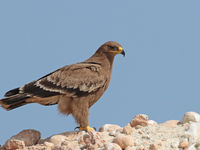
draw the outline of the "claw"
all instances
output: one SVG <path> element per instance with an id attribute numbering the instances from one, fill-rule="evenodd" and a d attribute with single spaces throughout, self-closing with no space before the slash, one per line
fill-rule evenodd
<path id="1" fill-rule="evenodd" d="M 75 126 L 74 131 L 77 131 L 78 128 L 80 131 L 80 127 L 76 127 Z"/>

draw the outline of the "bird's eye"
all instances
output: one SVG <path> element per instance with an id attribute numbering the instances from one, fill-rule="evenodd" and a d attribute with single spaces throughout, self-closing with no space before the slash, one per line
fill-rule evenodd
<path id="1" fill-rule="evenodd" d="M 110 49 L 114 50 L 116 48 L 113 46 L 109 46 Z"/>

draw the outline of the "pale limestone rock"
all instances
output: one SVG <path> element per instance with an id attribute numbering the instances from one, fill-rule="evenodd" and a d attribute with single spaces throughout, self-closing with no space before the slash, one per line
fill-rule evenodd
<path id="1" fill-rule="evenodd" d="M 63 142 L 65 141 L 66 137 L 62 135 L 53 135 L 55 136 L 51 136 L 49 140 L 47 141 L 51 143 L 52 143 L 56 146 L 60 146 L 62 143 Z"/>
<path id="2" fill-rule="evenodd" d="M 124 149 L 126 150 L 135 150 L 134 147 L 131 147 L 129 146 Z"/>
<path id="3" fill-rule="evenodd" d="M 7 141 L 4 146 L 6 150 L 10 150 L 21 149 L 25 148 L 25 144 L 24 141 L 19 140 L 15 139 L 11 139 Z"/>
<path id="4" fill-rule="evenodd" d="M 150 125 L 155 126 L 159 124 L 155 121 L 153 120 L 149 120 L 147 121 L 148 125 Z"/>
<path id="5" fill-rule="evenodd" d="M 48 147 L 44 145 L 32 145 L 34 146 L 29 146 L 23 149 L 24 150 L 53 150 L 52 147 Z M 20 149 L 18 150 L 23 150 L 21 149 Z"/>
<path id="6" fill-rule="evenodd" d="M 117 144 L 123 149 L 124 149 L 128 146 L 133 146 L 134 145 L 134 141 L 132 137 L 128 135 L 126 135 L 120 134 L 122 135 L 118 135 L 118 136 L 114 138 L 113 142 Z"/>
<path id="7" fill-rule="evenodd" d="M 81 136 L 86 133 L 84 132 L 86 131 L 83 131 L 79 132 L 67 132 L 60 134 L 66 137 L 66 140 L 71 141 L 76 140 Z"/>
<path id="8" fill-rule="evenodd" d="M 200 122 L 200 115 L 198 113 L 194 112 L 188 112 L 186 113 L 185 113 L 182 119 L 182 123 L 196 122 Z"/>
<path id="9" fill-rule="evenodd" d="M 61 144 L 61 148 L 60 146 L 59 150 L 80 150 L 80 149 L 77 143 L 76 143 L 69 141 L 65 141 Z"/>
<path id="10" fill-rule="evenodd" d="M 104 145 L 104 149 L 102 150 L 122 150 L 120 146 L 118 144 L 112 143 L 105 143 Z"/>
<path id="11" fill-rule="evenodd" d="M 191 143 L 195 143 L 193 142 L 199 141 L 200 137 L 200 123 L 195 122 L 191 122 L 189 125 L 188 129 L 185 131 L 185 136 L 188 136 L 189 138 L 189 142 Z"/>
<path id="12" fill-rule="evenodd" d="M 134 131 L 135 133 L 135 128 L 132 128 L 129 123 L 128 125 L 124 127 L 122 133 L 127 134 L 125 135 L 129 135 L 133 133 Z"/>
<path id="13" fill-rule="evenodd" d="M 165 122 L 160 124 L 161 126 L 172 127 L 176 127 L 179 122 L 178 120 L 169 120 Z"/>
<path id="14" fill-rule="evenodd" d="M 138 126 L 138 125 L 143 127 L 148 125 L 148 116 L 144 114 L 140 114 L 136 116 L 135 117 L 130 123 L 131 127 L 135 127 Z"/>
<path id="15" fill-rule="evenodd" d="M 77 140 L 78 144 L 81 145 L 85 145 L 85 148 L 89 150 L 96 149 L 102 146 L 103 146 L 104 142 L 105 142 L 102 138 L 102 136 L 100 132 L 96 132 L 94 131 L 92 132 L 85 132 L 80 136 L 79 137 Z"/>
<path id="16" fill-rule="evenodd" d="M 44 142 L 44 145 L 48 147 L 53 147 L 55 145 L 52 143 L 48 142 Z"/>
<path id="17" fill-rule="evenodd" d="M 193 144 L 189 146 L 188 149 L 189 150 L 198 150 L 195 148 L 195 144 Z"/>
<path id="18" fill-rule="evenodd" d="M 112 124 L 107 124 L 103 125 L 101 128 L 100 126 L 99 132 L 110 132 L 122 129 L 120 126 Z"/>

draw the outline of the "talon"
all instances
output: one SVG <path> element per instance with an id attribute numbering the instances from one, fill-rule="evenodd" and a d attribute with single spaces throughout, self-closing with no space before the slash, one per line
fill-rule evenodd
<path id="1" fill-rule="evenodd" d="M 79 127 L 79 131 L 84 131 L 88 132 L 92 131 L 96 131 L 96 129 L 89 127 L 91 126 L 88 126 L 84 127 Z"/>
<path id="2" fill-rule="evenodd" d="M 80 127 L 76 127 L 75 126 L 74 131 L 77 131 L 78 128 L 80 131 Z"/>

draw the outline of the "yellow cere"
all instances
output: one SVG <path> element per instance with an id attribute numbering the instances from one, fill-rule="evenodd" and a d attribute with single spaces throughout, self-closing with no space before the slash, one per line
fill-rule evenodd
<path id="1" fill-rule="evenodd" d="M 124 49 L 122 47 L 118 47 L 118 50 L 121 51 Z"/>

